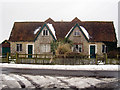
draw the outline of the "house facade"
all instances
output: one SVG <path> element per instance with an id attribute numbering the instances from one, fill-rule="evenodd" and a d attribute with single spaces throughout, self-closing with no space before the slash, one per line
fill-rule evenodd
<path id="1" fill-rule="evenodd" d="M 50 18 L 43 22 L 15 22 L 10 36 L 9 38 L 11 53 L 19 53 L 34 54 L 51 53 L 51 43 L 54 39 L 54 41 L 59 40 L 66 38 L 71 40 L 72 41 L 74 45 L 73 44 L 72 50 L 73 52 L 82 53 L 87 55 L 91 55 L 91 58 L 95 56 L 95 54 L 102 54 L 112 50 L 117 47 L 117 42 L 114 25 L 113 26 L 113 22 L 93 21 L 81 21 L 77 18 L 75 18 L 71 21 L 54 21 Z"/>

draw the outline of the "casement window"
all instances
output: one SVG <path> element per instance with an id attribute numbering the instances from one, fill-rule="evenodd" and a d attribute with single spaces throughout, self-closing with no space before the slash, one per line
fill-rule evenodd
<path id="1" fill-rule="evenodd" d="M 42 35 L 44 36 L 48 36 L 49 34 L 49 32 L 46 28 L 44 31 L 43 29 Z"/>
<path id="2" fill-rule="evenodd" d="M 46 52 L 50 52 L 50 44 L 41 44 L 41 52 L 45 53 Z"/>
<path id="3" fill-rule="evenodd" d="M 78 52 L 78 53 L 82 52 L 82 45 L 74 45 L 73 48 L 73 52 Z"/>
<path id="4" fill-rule="evenodd" d="M 80 36 L 80 34 L 79 30 L 77 30 L 74 32 L 74 36 Z"/>
<path id="5" fill-rule="evenodd" d="M 107 49 L 106 45 L 102 45 L 102 53 L 106 53 L 107 51 Z"/>
<path id="6" fill-rule="evenodd" d="M 20 51 L 22 51 L 22 44 L 16 44 L 16 48 L 18 49 L 15 49 L 19 52 Z"/>

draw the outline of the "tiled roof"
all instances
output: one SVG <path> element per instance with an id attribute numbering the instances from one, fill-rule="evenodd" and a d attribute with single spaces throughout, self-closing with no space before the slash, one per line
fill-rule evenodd
<path id="1" fill-rule="evenodd" d="M 42 27 L 45 23 L 49 23 L 52 24 L 55 30 L 57 39 L 61 39 L 65 38 L 66 35 L 72 27 L 76 24 L 80 25 L 78 26 L 83 26 L 88 32 L 90 36 L 89 42 L 90 41 L 95 42 L 93 41 L 100 42 L 115 42 L 117 41 L 116 37 L 115 30 L 113 23 L 114 22 L 102 21 L 80 21 L 77 17 L 70 22 L 61 21 L 61 23 L 59 20 L 59 22 L 54 21 L 50 18 L 48 19 L 44 22 L 15 22 L 10 36 L 9 40 L 14 42 L 15 41 L 34 41 L 35 38 L 38 33 L 34 34 L 34 32 L 37 28 Z"/>

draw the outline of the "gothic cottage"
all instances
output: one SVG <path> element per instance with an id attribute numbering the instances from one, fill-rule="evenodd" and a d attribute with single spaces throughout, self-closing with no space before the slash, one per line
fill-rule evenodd
<path id="1" fill-rule="evenodd" d="M 71 21 L 55 21 L 50 18 L 43 22 L 15 22 L 11 33 L 9 39 L 10 45 L 10 49 L 11 53 L 19 53 L 34 54 L 51 53 L 51 45 L 50 45 L 53 40 L 57 40 L 66 38 L 70 39 L 73 43 L 74 44 L 72 50 L 74 52 L 83 53 L 89 55 L 102 54 L 107 52 L 115 48 L 116 48 L 117 42 L 114 25 L 113 22 L 103 21 L 81 21 L 77 18 L 76 18 Z"/>

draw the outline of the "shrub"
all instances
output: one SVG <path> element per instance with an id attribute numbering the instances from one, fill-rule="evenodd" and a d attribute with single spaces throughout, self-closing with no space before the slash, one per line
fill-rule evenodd
<path id="1" fill-rule="evenodd" d="M 60 43 L 56 41 L 52 41 L 51 44 L 51 53 L 52 51 L 54 55 L 55 54 L 55 50 L 56 50 L 59 44 Z"/>
<path id="2" fill-rule="evenodd" d="M 111 51 L 107 53 L 109 59 L 110 58 L 117 58 L 118 53 L 119 55 L 118 51 L 114 50 L 112 51 Z"/>
<path id="3" fill-rule="evenodd" d="M 59 44 L 59 46 L 58 46 L 56 51 L 56 55 L 61 56 L 59 55 L 64 55 L 64 58 L 67 54 L 68 53 L 72 52 L 70 44 L 66 43 L 67 44 Z"/>
<path id="4" fill-rule="evenodd" d="M 72 44 L 72 41 L 66 38 L 62 40 L 52 41 L 51 44 L 51 52 L 53 52 L 53 55 L 54 53 L 55 55 L 57 50 L 57 54 L 65 54 L 64 52 L 66 52 L 66 50 L 69 51 L 71 46 L 72 46 L 73 42 Z M 65 50 L 60 48 L 64 47 L 62 48 L 66 47 L 66 49 Z M 64 45 L 65 43 L 65 47 Z M 68 46 L 68 47 L 67 48 L 67 46 Z M 58 48 L 59 48 L 59 49 L 58 50 Z M 58 53 L 58 52 L 59 52 L 60 53 Z"/>

